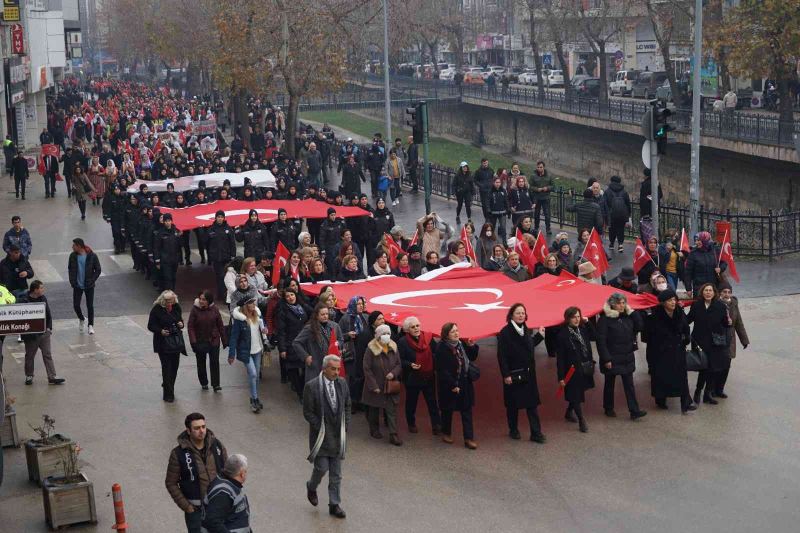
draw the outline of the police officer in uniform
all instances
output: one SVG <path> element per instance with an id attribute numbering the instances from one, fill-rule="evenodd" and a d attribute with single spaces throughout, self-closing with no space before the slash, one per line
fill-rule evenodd
<path id="1" fill-rule="evenodd" d="M 111 194 L 105 199 L 103 204 L 104 218 L 111 226 L 114 245 L 114 254 L 124 253 L 125 247 L 125 240 L 123 236 L 123 227 L 125 222 L 128 203 L 126 197 L 122 194 L 122 190 L 118 186 L 114 185 L 111 190 Z"/>
<path id="2" fill-rule="evenodd" d="M 248 500 L 243 486 L 247 476 L 247 458 L 240 454 L 232 454 L 226 461 L 221 473 L 208 487 L 207 493 L 203 503 L 203 531 L 210 533 L 252 533 L 249 523 L 250 508 Z"/>
<path id="3" fill-rule="evenodd" d="M 236 248 L 234 232 L 232 228 L 228 225 L 225 219 L 225 213 L 222 209 L 215 212 L 215 220 L 213 224 L 205 230 L 203 239 L 208 257 L 208 261 L 213 267 L 215 275 L 217 288 L 217 297 L 221 302 L 225 299 L 227 292 L 224 283 L 224 277 L 227 265 L 236 254 Z"/>
<path id="4" fill-rule="evenodd" d="M 228 456 L 225 447 L 206 426 L 205 417 L 200 413 L 195 412 L 185 416 L 185 430 L 177 437 L 178 445 L 171 451 L 165 482 L 166 487 L 177 506 L 184 512 L 188 533 L 200 533 L 202 521 L 202 502 L 206 495 L 209 485 L 223 469 Z"/>
<path id="5" fill-rule="evenodd" d="M 172 215 L 168 213 L 163 215 L 163 224 L 160 230 L 156 232 L 154 239 L 153 255 L 156 268 L 159 272 L 160 291 L 169 290 L 175 290 L 177 269 L 179 260 L 181 255 L 181 231 L 174 227 Z"/>
<path id="6" fill-rule="evenodd" d="M 236 229 L 235 233 L 236 241 L 244 243 L 244 257 L 254 257 L 257 263 L 266 255 L 267 251 L 271 249 L 270 242 L 269 232 L 266 227 L 259 219 L 258 212 L 254 209 L 249 210 L 249 217 L 247 222 Z"/>

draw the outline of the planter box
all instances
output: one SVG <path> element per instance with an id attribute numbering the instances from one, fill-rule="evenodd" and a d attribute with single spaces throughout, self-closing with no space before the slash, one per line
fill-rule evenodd
<path id="1" fill-rule="evenodd" d="M 21 443 L 17 428 L 16 413 L 13 408 L 5 412 L 4 424 L 0 428 L 0 441 L 3 447 L 19 447 Z"/>
<path id="2" fill-rule="evenodd" d="M 64 455 L 68 453 L 67 448 L 75 445 L 70 439 L 59 434 L 57 434 L 52 437 L 54 444 L 46 445 L 42 445 L 32 440 L 25 441 L 25 450 L 29 479 L 38 483 L 41 485 L 43 480 L 51 476 L 58 476 L 63 475 L 63 465 L 61 464 Z"/>
<path id="3" fill-rule="evenodd" d="M 60 483 L 63 478 L 48 477 L 43 482 L 43 501 L 46 520 L 48 525 L 53 529 L 68 525 L 88 522 L 97 523 L 96 511 L 93 485 L 84 474 L 79 474 L 80 481 L 64 484 Z"/>

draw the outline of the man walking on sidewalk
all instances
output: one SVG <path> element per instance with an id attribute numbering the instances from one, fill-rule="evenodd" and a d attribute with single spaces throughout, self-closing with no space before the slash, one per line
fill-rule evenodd
<path id="1" fill-rule="evenodd" d="M 72 247 L 73 251 L 70 255 L 68 261 L 68 268 L 69 282 L 73 289 L 73 304 L 74 310 L 79 320 L 79 330 L 82 334 L 84 330 L 85 319 L 81 309 L 81 301 L 85 293 L 89 325 L 87 330 L 90 335 L 94 335 L 94 308 L 93 304 L 95 283 L 101 274 L 101 267 L 98 257 L 85 243 L 82 238 L 74 238 Z"/>

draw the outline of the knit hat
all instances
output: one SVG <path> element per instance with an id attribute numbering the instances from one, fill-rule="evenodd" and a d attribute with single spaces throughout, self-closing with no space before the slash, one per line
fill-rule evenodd
<path id="1" fill-rule="evenodd" d="M 711 234 L 707 231 L 702 231 L 698 233 L 697 233 L 695 237 L 696 240 L 700 240 L 704 247 L 708 246 L 712 239 Z"/>
<path id="2" fill-rule="evenodd" d="M 168 221 L 166 220 L 172 221 L 173 219 L 172 215 L 169 213 L 167 213 L 163 215 L 163 221 Z"/>
<path id="3" fill-rule="evenodd" d="M 286 214 L 288 212 L 283 208 L 279 208 L 278 211 L 278 215 L 280 215 L 282 213 Z"/>
<path id="4" fill-rule="evenodd" d="M 378 338 L 382 335 L 391 333 L 391 331 L 388 325 L 384 324 L 382 324 L 375 329 L 375 335 L 374 335 L 376 339 Z"/>
<path id="5" fill-rule="evenodd" d="M 658 294 L 658 299 L 659 303 L 663 303 L 668 300 L 672 298 L 677 298 L 676 292 L 672 289 L 669 288 L 662 291 Z"/>
<path id="6" fill-rule="evenodd" d="M 327 210 L 327 215 L 329 216 L 332 214 L 336 214 L 336 212 L 335 208 L 331 207 L 330 206 Z"/>
<path id="7" fill-rule="evenodd" d="M 376 310 L 371 312 L 368 317 L 368 324 L 371 328 L 372 327 L 379 316 L 382 316 L 382 312 Z"/>
<path id="8" fill-rule="evenodd" d="M 217 216 L 221 216 L 225 217 L 225 213 L 224 210 L 217 210 L 215 213 L 215 219 Z"/>
<path id="9" fill-rule="evenodd" d="M 584 190 L 583 197 L 587 199 L 589 199 L 593 198 L 594 195 L 592 190 L 588 188 Z"/>
<path id="10" fill-rule="evenodd" d="M 559 249 L 565 245 L 569 246 L 569 241 L 565 239 L 563 239 L 559 241 L 558 244 Z"/>
<path id="11" fill-rule="evenodd" d="M 723 290 L 732 290 L 732 287 L 730 283 L 726 281 L 720 281 L 718 284 L 717 288 L 720 293 Z"/>
<path id="12" fill-rule="evenodd" d="M 248 213 L 248 217 L 254 214 L 257 216 L 258 216 L 258 213 L 256 209 L 250 209 Z"/>

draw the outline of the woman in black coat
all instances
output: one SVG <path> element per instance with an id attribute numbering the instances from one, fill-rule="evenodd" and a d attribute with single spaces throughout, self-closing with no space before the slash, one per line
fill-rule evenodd
<path id="1" fill-rule="evenodd" d="M 279 355 L 284 366 L 292 389 L 301 401 L 305 382 L 304 375 L 305 363 L 296 355 L 292 345 L 294 340 L 303 328 L 312 312 L 311 308 L 298 300 L 296 290 L 286 288 L 277 309 L 277 325 L 276 330 Z"/>
<path id="2" fill-rule="evenodd" d="M 680 397 L 682 414 L 696 409 L 689 394 L 685 349 L 689 341 L 689 326 L 685 313 L 678 305 L 677 296 L 671 288 L 658 293 L 659 304 L 646 319 L 645 328 L 647 339 L 647 359 L 650 365 L 651 381 L 651 392 L 659 409 L 668 409 L 666 399 L 672 397 Z"/>
<path id="3" fill-rule="evenodd" d="M 710 232 L 703 231 L 695 235 L 694 239 L 695 243 L 695 247 L 689 254 L 685 269 L 685 284 L 688 283 L 687 290 L 692 291 L 695 298 L 699 295 L 701 286 L 706 283 L 713 283 L 716 289 L 720 280 L 720 276 L 727 268 L 727 263 L 718 259 L 718 255 L 714 248 L 714 244 Z"/>
<path id="4" fill-rule="evenodd" d="M 620 376 L 623 386 L 631 419 L 635 420 L 646 415 L 646 412 L 640 409 L 635 393 L 633 374 L 635 370 L 635 352 L 637 348 L 637 333 L 643 329 L 642 320 L 639 314 L 628 306 L 626 297 L 621 293 L 613 293 L 604 305 L 603 312 L 598 321 L 596 329 L 596 343 L 599 356 L 601 373 L 605 374 L 603 405 L 606 416 L 617 417 L 614 408 L 614 393 L 616 377 Z"/>
<path id="5" fill-rule="evenodd" d="M 174 385 L 177 375 L 181 352 L 186 356 L 186 351 L 183 334 L 184 323 L 182 319 L 182 312 L 176 294 L 170 290 L 164 290 L 155 301 L 149 315 L 148 324 L 148 330 L 153 333 L 153 350 L 158 354 L 161 363 L 162 373 L 163 400 L 170 403 L 174 402 Z"/>
<path id="6" fill-rule="evenodd" d="M 526 326 L 527 312 L 524 304 L 516 303 L 508 310 L 506 326 L 497 334 L 497 355 L 503 383 L 504 403 L 506 407 L 510 438 L 520 440 L 520 433 L 518 429 L 518 410 L 526 409 L 531 431 L 530 440 L 539 443 L 545 443 L 545 437 L 542 433 L 537 408 L 540 403 L 533 348 L 543 340 L 544 328 L 540 328 L 535 333 Z"/>
<path id="7" fill-rule="evenodd" d="M 726 305 L 718 299 L 718 293 L 713 283 L 704 283 L 698 291 L 700 298 L 693 303 L 688 314 L 688 322 L 694 324 L 691 336 L 692 344 L 697 346 L 706 353 L 708 360 L 708 369 L 700 372 L 694 395 L 694 403 L 699 403 L 702 394 L 703 403 L 714 404 L 719 403 L 713 398 L 713 393 L 722 373 L 730 367 L 730 356 L 727 337 L 728 329 L 731 324 Z M 705 383 L 705 394 L 703 391 Z"/>
<path id="8" fill-rule="evenodd" d="M 594 387 L 594 360 L 591 343 L 594 337 L 593 327 L 589 321 L 583 318 L 580 309 L 576 307 L 569 307 L 564 311 L 565 323 L 557 335 L 557 375 L 560 385 L 564 390 L 564 398 L 569 404 L 564 419 L 571 422 L 578 422 L 580 431 L 586 433 L 588 429 L 583 413 L 581 404 L 585 401 L 585 391 Z M 571 368 L 574 368 L 571 378 L 566 380 Z"/>
<path id="9" fill-rule="evenodd" d="M 434 356 L 434 365 L 437 378 L 438 398 L 442 421 L 442 441 L 448 444 L 453 444 L 452 431 L 452 420 L 454 411 L 459 411 L 461 416 L 465 448 L 473 450 L 478 448 L 474 438 L 472 411 L 475 402 L 475 392 L 473 382 L 469 374 L 469 362 L 477 360 L 479 348 L 475 343 L 468 340 L 461 342 L 458 325 L 448 322 L 443 325 L 441 333 L 441 340 L 438 344 Z"/>

